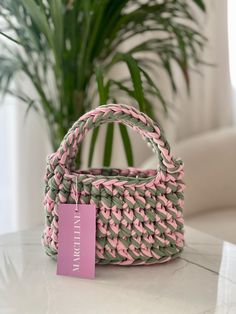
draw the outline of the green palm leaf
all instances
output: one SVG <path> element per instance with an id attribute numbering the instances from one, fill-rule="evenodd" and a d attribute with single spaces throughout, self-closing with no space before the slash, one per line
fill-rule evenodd
<path id="1" fill-rule="evenodd" d="M 44 114 L 46 120 L 53 149 L 57 149 L 58 145 L 73 122 L 90 109 L 114 99 L 118 102 L 132 103 L 151 116 L 156 119 L 154 112 L 161 110 L 168 113 L 169 103 L 159 85 L 158 74 L 161 67 L 166 75 L 174 92 L 178 92 L 173 67 L 178 65 L 189 90 L 192 69 L 197 69 L 200 59 L 200 54 L 207 40 L 199 31 L 198 20 L 193 12 L 196 8 L 205 14 L 206 8 L 203 0 L 153 0 L 145 2 L 130 0 L 103 0 L 99 1 L 91 0 L 0 0 L 0 16 L 1 20 L 0 35 L 4 40 L 5 46 L 9 42 L 0 53 L 0 90 L 4 93 L 11 93 L 28 104 L 28 111 L 33 109 Z M 25 75 L 30 81 L 37 97 L 31 99 L 27 96 L 27 90 L 15 91 L 11 83 L 18 74 Z M 106 165 L 110 165 L 111 157 L 114 127 L 109 124 L 106 131 L 103 161 Z M 133 158 L 131 145 L 126 128 L 120 125 L 119 133 L 123 142 L 127 161 L 129 165 L 133 165 Z M 99 133 L 99 129 L 95 129 L 92 135 L 87 164 L 91 165 L 96 143 Z M 127 66 L 125 77 L 115 78 L 111 73 L 122 64 Z M 81 155 L 77 162 L 80 167 Z M 83 151 L 81 143 L 78 151 Z"/>

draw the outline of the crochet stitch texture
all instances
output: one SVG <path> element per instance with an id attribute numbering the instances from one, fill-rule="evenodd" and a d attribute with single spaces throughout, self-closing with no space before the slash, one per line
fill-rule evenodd
<path id="1" fill-rule="evenodd" d="M 103 105 L 85 114 L 71 127 L 57 151 L 48 157 L 45 179 L 46 184 L 44 204 L 46 220 L 42 241 L 48 255 L 56 258 L 58 249 L 58 217 L 57 208 L 59 203 L 75 203 L 78 197 L 78 204 L 95 204 L 97 209 L 96 220 L 96 263 L 103 264 L 136 265 L 145 264 L 162 263 L 179 256 L 184 246 L 183 195 L 184 184 L 183 179 L 183 164 L 181 160 L 175 158 L 171 155 L 169 145 L 165 138 L 164 134 L 153 120 L 133 107 L 119 104 Z M 101 169 L 76 170 L 74 160 L 77 153 L 78 143 L 83 140 L 88 131 L 102 124 L 112 122 L 117 122 L 125 124 L 137 132 L 149 143 L 158 155 L 160 165 L 158 170 L 142 170 L 134 168 L 129 168 L 124 170 L 107 168 Z"/>

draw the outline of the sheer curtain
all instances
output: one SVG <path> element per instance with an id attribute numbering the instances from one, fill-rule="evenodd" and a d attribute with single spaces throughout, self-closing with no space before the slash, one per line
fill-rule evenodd
<path id="1" fill-rule="evenodd" d="M 232 101 L 234 105 L 233 108 L 233 118 L 235 123 L 236 121 L 236 57 L 235 59 L 236 53 L 236 21 L 235 17 L 236 7 L 236 1 L 232 0 L 228 0 L 228 29 L 229 49 L 229 61 L 230 75 L 232 87 L 232 91 L 231 92 L 232 96 Z"/>
<path id="2" fill-rule="evenodd" d="M 38 225 L 44 221 L 42 202 L 44 186 L 43 179 L 45 168 L 45 159 L 50 150 L 44 123 L 34 112 L 30 113 L 26 120 L 24 119 L 25 107 L 16 100 L 8 97 L 0 107 L 0 146 L 2 150 L 0 156 L 1 165 L 0 194 L 0 233 L 24 229 Z M 171 118 L 163 123 L 165 129 L 172 141 L 183 139 L 202 132 L 231 125 L 234 123 L 233 114 L 234 110 L 229 70 L 228 47 L 227 10 L 227 1 L 217 0 L 206 1 L 208 13 L 202 20 L 202 29 L 210 40 L 202 58 L 215 66 L 205 66 L 201 68 L 202 75 L 193 74 L 191 83 L 192 91 L 190 97 L 186 96 L 186 90 L 183 82 L 179 78 L 179 96 L 170 96 L 176 109 L 172 111 Z M 134 145 L 137 167 L 146 158 L 151 155 L 142 145 L 137 136 L 134 136 Z M 120 157 L 120 146 L 116 145 L 116 150 L 112 155 Z M 233 5 L 236 0 L 229 0 L 229 5 Z M 235 20 L 235 16 L 231 15 L 231 20 Z M 236 36 L 233 32 L 231 38 Z"/>
<path id="3" fill-rule="evenodd" d="M 50 151 L 50 147 L 47 139 L 46 130 L 43 120 L 33 112 L 30 113 L 26 120 L 25 115 L 25 106 L 17 100 L 8 96 L 0 108 L 0 125 L 1 129 L 0 136 L 0 144 L 2 148 L 0 157 L 1 163 L 0 198 L 0 234 L 28 228 L 36 226 L 43 222 L 43 217 L 42 202 L 44 186 L 43 182 L 43 178 L 45 170 L 45 162 L 46 156 Z"/>
<path id="4" fill-rule="evenodd" d="M 17 210 L 15 193 L 16 189 L 16 183 L 15 179 L 16 169 L 16 161 L 14 157 L 17 153 L 17 149 L 15 144 L 16 122 L 17 119 L 15 109 L 15 99 L 8 97 L 5 99 L 5 103 L 0 106 L 0 128 L 1 126 L 0 139 L 1 150 L 0 159 L 1 170 L 0 189 L 0 233 L 12 231 L 16 229 L 16 212 Z"/>

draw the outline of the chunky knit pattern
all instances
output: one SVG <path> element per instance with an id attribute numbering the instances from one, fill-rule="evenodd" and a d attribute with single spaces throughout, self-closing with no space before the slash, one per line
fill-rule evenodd
<path id="1" fill-rule="evenodd" d="M 178 256 L 183 248 L 184 244 L 182 208 L 183 204 L 183 165 L 181 160 L 173 158 L 170 153 L 170 147 L 158 125 L 147 116 L 133 107 L 122 105 L 105 105 L 87 113 L 78 120 L 67 133 L 57 152 L 49 156 L 47 162 L 45 198 L 44 203 L 46 219 L 46 224 L 43 235 L 43 242 L 47 254 L 53 257 L 57 257 L 58 245 L 58 215 L 57 208 L 59 203 L 75 203 L 77 198 L 80 204 L 95 204 L 97 209 L 96 224 L 96 263 L 105 264 L 109 263 L 122 265 L 162 263 Z M 109 122 L 117 122 L 125 124 L 139 133 L 152 147 L 158 155 L 160 164 L 158 170 L 142 170 L 131 168 L 125 170 L 115 169 L 90 169 L 83 171 L 75 169 L 74 159 L 77 153 L 78 143 L 82 141 L 88 131 L 100 125 Z"/>

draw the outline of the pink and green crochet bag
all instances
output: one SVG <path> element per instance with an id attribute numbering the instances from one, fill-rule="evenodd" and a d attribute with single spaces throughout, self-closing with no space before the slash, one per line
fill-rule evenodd
<path id="1" fill-rule="evenodd" d="M 133 107 L 123 105 L 113 104 L 101 106 L 83 115 L 70 129 L 56 152 L 48 157 L 46 177 L 46 186 L 44 203 L 46 219 L 46 223 L 43 235 L 43 242 L 47 254 L 53 257 L 57 257 L 58 245 L 58 217 L 57 208 L 59 203 L 75 203 L 75 191 L 77 191 L 78 202 L 82 204 L 94 204 L 97 210 L 96 215 L 96 263 L 103 264 L 118 264 L 122 265 L 163 263 L 178 256 L 184 247 L 183 218 L 182 208 L 183 204 L 183 165 L 181 159 L 176 159 L 171 155 L 169 145 L 163 133 L 155 122 L 146 115 Z M 124 170 L 107 168 L 99 169 L 77 170 L 74 162 L 77 152 L 78 145 L 84 138 L 88 131 L 105 123 L 118 122 L 126 125 L 136 131 L 149 143 L 157 154 L 159 159 L 159 170 L 144 170 L 129 168 Z"/>

